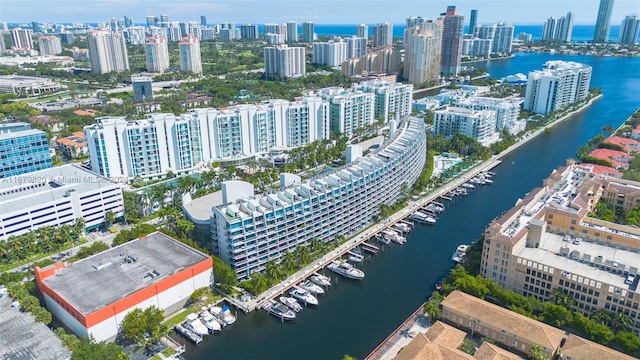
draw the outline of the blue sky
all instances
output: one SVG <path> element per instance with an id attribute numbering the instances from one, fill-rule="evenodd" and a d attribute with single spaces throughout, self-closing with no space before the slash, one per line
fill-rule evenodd
<path id="1" fill-rule="evenodd" d="M 370 24 L 387 21 L 397 24 L 404 23 L 407 17 L 413 15 L 434 19 L 450 5 L 456 5 L 459 13 L 465 16 L 468 23 L 470 9 L 479 9 L 479 23 L 507 21 L 517 24 L 542 24 L 546 18 L 563 16 L 567 11 L 574 11 L 575 24 L 595 24 L 599 0 L 465 0 L 451 1 L 429 0 L 283 0 L 228 0 L 224 1 L 208 0 L 7 0 L 0 0 L 0 21 L 12 23 L 37 22 L 105 22 L 114 17 L 119 19 L 126 15 L 133 16 L 135 23 L 144 23 L 145 16 L 167 14 L 170 21 L 199 21 L 200 15 L 206 15 L 209 24 L 230 21 L 241 23 L 285 22 L 289 20 L 302 21 L 310 20 L 320 24 L 343 24 L 366 23 Z M 625 15 L 633 13 L 640 14 L 640 0 L 615 0 L 611 24 L 619 24 Z"/>

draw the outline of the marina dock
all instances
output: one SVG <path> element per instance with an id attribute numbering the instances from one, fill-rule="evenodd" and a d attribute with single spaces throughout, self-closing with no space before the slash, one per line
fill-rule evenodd
<path id="1" fill-rule="evenodd" d="M 284 294 L 293 286 L 325 268 L 331 262 L 340 258 L 357 246 L 363 245 L 362 249 L 370 252 L 379 250 L 379 247 L 366 242 L 380 232 L 399 222 L 408 222 L 404 219 L 411 214 L 439 198 L 457 188 L 482 172 L 490 170 L 502 162 L 495 157 L 475 165 L 439 189 L 435 189 L 414 201 L 410 200 L 406 207 L 391 216 L 384 221 L 372 225 L 353 235 L 350 239 L 322 257 L 318 259 L 258 296 L 247 301 L 227 298 L 230 303 L 242 311 L 246 313 L 259 309 L 266 303 Z"/>

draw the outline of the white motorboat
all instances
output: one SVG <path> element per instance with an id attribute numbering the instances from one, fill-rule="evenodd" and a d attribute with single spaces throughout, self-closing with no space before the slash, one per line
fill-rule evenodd
<path id="1" fill-rule="evenodd" d="M 300 312 L 302 309 L 302 307 L 295 298 L 282 296 L 284 297 L 279 297 L 280 302 L 285 305 L 292 310 L 296 312 Z"/>
<path id="2" fill-rule="evenodd" d="M 232 325 L 236 320 L 235 316 L 231 312 L 228 306 L 225 305 L 221 307 L 216 306 L 212 306 L 209 310 L 214 317 L 220 322 L 222 326 Z"/>
<path id="3" fill-rule="evenodd" d="M 299 301 L 305 304 L 306 305 L 318 305 L 318 301 L 316 297 L 311 294 L 307 291 L 298 287 L 292 287 L 294 288 L 290 291 L 290 295 Z"/>
<path id="4" fill-rule="evenodd" d="M 356 280 L 360 280 L 364 279 L 365 275 L 363 271 L 352 266 L 353 265 L 346 261 L 334 261 L 326 267 L 338 274 L 348 278 Z"/>
<path id="5" fill-rule="evenodd" d="M 466 259 L 466 251 L 469 247 L 469 245 L 466 245 L 462 244 L 464 245 L 459 245 L 456 250 L 452 256 L 452 260 L 458 263 L 463 263 Z"/>
<path id="6" fill-rule="evenodd" d="M 205 309 L 199 314 L 201 321 L 207 328 L 213 332 L 214 331 L 221 331 L 222 326 L 221 325 L 213 316 L 209 311 Z"/>
<path id="7" fill-rule="evenodd" d="M 388 240 L 393 241 L 399 244 L 403 244 L 406 242 L 406 238 L 402 236 L 396 232 L 390 229 L 385 229 L 381 232 L 383 237 L 387 238 Z"/>
<path id="8" fill-rule="evenodd" d="M 283 320 L 293 320 L 296 318 L 296 314 L 293 311 L 283 304 L 272 301 L 270 301 L 263 306 L 267 311 L 269 313 Z"/>
<path id="9" fill-rule="evenodd" d="M 192 313 L 187 316 L 186 321 L 185 327 L 191 330 L 196 334 L 201 336 L 209 334 L 209 330 L 200 320 L 197 314 L 193 313 Z"/>
<path id="10" fill-rule="evenodd" d="M 323 288 L 315 284 L 309 280 L 306 281 L 302 282 L 298 285 L 298 286 L 314 295 L 323 295 L 325 292 Z"/>
<path id="11" fill-rule="evenodd" d="M 404 223 L 400 222 L 399 222 L 395 224 L 395 226 L 396 228 L 403 232 L 410 232 L 411 229 L 410 226 Z"/>
<path id="12" fill-rule="evenodd" d="M 376 234 L 375 237 L 378 241 L 384 244 L 388 245 L 390 244 L 390 240 L 383 236 L 382 235 Z"/>
<path id="13" fill-rule="evenodd" d="M 460 186 L 462 186 L 469 189 L 474 189 L 475 187 L 475 186 L 469 183 L 464 183 Z"/>
<path id="14" fill-rule="evenodd" d="M 469 246 L 470 245 L 461 244 L 463 245 L 459 245 L 456 250 L 458 252 L 465 253 Z"/>
<path id="15" fill-rule="evenodd" d="M 317 285 L 325 287 L 331 286 L 331 282 L 330 278 L 320 274 L 315 274 L 310 277 L 311 281 Z"/>
<path id="16" fill-rule="evenodd" d="M 435 218 L 424 213 L 419 211 L 416 211 L 409 216 L 410 219 L 427 224 L 433 224 L 437 223 Z"/>
<path id="17" fill-rule="evenodd" d="M 188 339 L 196 345 L 202 342 L 203 338 L 202 337 L 191 330 L 185 327 L 180 324 L 178 324 L 174 326 L 174 330 Z"/>
<path id="18" fill-rule="evenodd" d="M 357 263 L 361 263 L 364 259 L 364 256 L 360 254 L 351 251 L 348 252 L 349 256 L 349 260 Z"/>

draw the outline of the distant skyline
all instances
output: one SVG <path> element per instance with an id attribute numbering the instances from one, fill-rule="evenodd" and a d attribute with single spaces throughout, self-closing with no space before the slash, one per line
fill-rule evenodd
<path id="1" fill-rule="evenodd" d="M 312 21 L 319 24 L 355 24 L 360 23 L 373 24 L 386 21 L 396 24 L 404 24 L 407 17 L 415 15 L 433 19 L 446 10 L 447 5 L 456 5 L 458 13 L 465 16 L 465 24 L 468 24 L 471 9 L 478 9 L 478 25 L 506 21 L 516 24 L 541 24 L 549 17 L 559 17 L 573 10 L 575 17 L 574 24 L 595 24 L 600 0 L 490 0 L 486 1 L 472 0 L 447 1 L 433 0 L 294 0 L 184 0 L 44 0 L 0 0 L 0 21 L 11 23 L 28 23 L 35 21 L 42 23 L 92 23 L 107 22 L 112 18 L 121 19 L 125 15 L 132 17 L 137 24 L 144 24 L 146 16 L 167 14 L 170 21 L 199 21 L 201 15 L 205 15 L 209 24 L 226 22 L 262 24 L 272 22 L 282 23 L 290 20 L 299 21 Z M 615 0 L 611 21 L 611 25 L 618 25 L 625 16 L 633 13 L 640 14 L 640 0 Z"/>

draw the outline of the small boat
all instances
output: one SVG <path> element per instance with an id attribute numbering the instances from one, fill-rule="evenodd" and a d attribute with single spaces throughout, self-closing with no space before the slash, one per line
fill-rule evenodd
<path id="1" fill-rule="evenodd" d="M 424 213 L 420 211 L 416 211 L 409 216 L 410 219 L 427 224 L 433 224 L 437 223 L 435 218 Z"/>
<path id="2" fill-rule="evenodd" d="M 460 186 L 462 186 L 469 189 L 474 189 L 475 187 L 475 186 L 469 183 L 464 183 Z"/>
<path id="3" fill-rule="evenodd" d="M 178 333 L 185 337 L 192 342 L 197 345 L 203 341 L 203 338 L 199 335 L 196 334 L 196 333 L 180 324 L 178 324 L 174 326 L 174 330 Z"/>
<path id="4" fill-rule="evenodd" d="M 213 332 L 216 331 L 221 331 L 222 326 L 221 325 L 206 308 L 199 315 L 202 323 L 210 330 Z"/>
<path id="5" fill-rule="evenodd" d="M 188 315 L 187 315 L 185 328 L 192 330 L 195 334 L 196 334 L 201 336 L 209 334 L 209 330 L 200 320 L 197 314 L 193 313 L 192 313 Z"/>
<path id="6" fill-rule="evenodd" d="M 484 178 L 483 179 L 486 184 L 492 184 L 493 182 L 494 181 L 489 178 L 486 177 Z"/>
<path id="7" fill-rule="evenodd" d="M 356 253 L 351 250 L 351 251 L 348 252 L 349 256 L 348 259 L 351 261 L 358 263 L 360 263 L 364 260 L 364 256 L 360 254 Z"/>
<path id="8" fill-rule="evenodd" d="M 307 291 L 298 287 L 293 286 L 295 287 L 290 291 L 290 295 L 299 301 L 300 301 L 306 305 L 318 305 L 318 301 L 316 297 L 311 294 Z"/>
<path id="9" fill-rule="evenodd" d="M 216 306 L 212 306 L 209 310 L 214 317 L 220 322 L 222 326 L 232 325 L 236 320 L 235 316 L 232 315 L 228 306 L 225 305 L 221 307 Z"/>
<path id="10" fill-rule="evenodd" d="M 400 235 L 394 231 L 390 229 L 385 229 L 381 232 L 383 236 L 384 237 L 388 239 L 388 240 L 393 241 L 399 244 L 403 244 L 406 242 L 406 238 Z"/>
<path id="11" fill-rule="evenodd" d="M 376 234 L 375 237 L 378 241 L 384 244 L 389 245 L 390 243 L 390 239 L 385 238 L 385 237 L 378 234 Z"/>
<path id="12" fill-rule="evenodd" d="M 295 298 L 282 296 L 284 297 L 279 297 L 280 302 L 292 310 L 296 312 L 300 312 L 302 309 L 302 307 Z"/>
<path id="13" fill-rule="evenodd" d="M 404 232 L 410 232 L 411 228 L 406 224 L 399 222 L 397 223 L 395 223 L 394 226 L 397 230 Z"/>
<path id="14" fill-rule="evenodd" d="M 363 271 L 352 266 L 353 265 L 346 261 L 334 261 L 326 267 L 344 277 L 356 280 L 360 280 L 364 279 L 365 275 Z"/>
<path id="15" fill-rule="evenodd" d="M 267 311 L 269 313 L 281 319 L 287 321 L 296 319 L 296 315 L 293 311 L 283 304 L 271 301 L 270 301 L 263 306 Z"/>
<path id="16" fill-rule="evenodd" d="M 315 284 L 309 280 L 299 283 L 298 285 L 299 287 L 309 292 L 314 295 L 322 295 L 325 293 L 323 288 Z"/>
<path id="17" fill-rule="evenodd" d="M 331 286 L 331 282 L 330 278 L 320 274 L 315 274 L 310 277 L 311 281 L 317 285 L 325 287 Z"/>
<path id="18" fill-rule="evenodd" d="M 466 245 L 462 244 L 464 245 L 459 245 L 456 250 L 452 256 L 452 261 L 454 261 L 458 263 L 463 263 L 466 259 L 466 252 L 470 245 Z"/>

